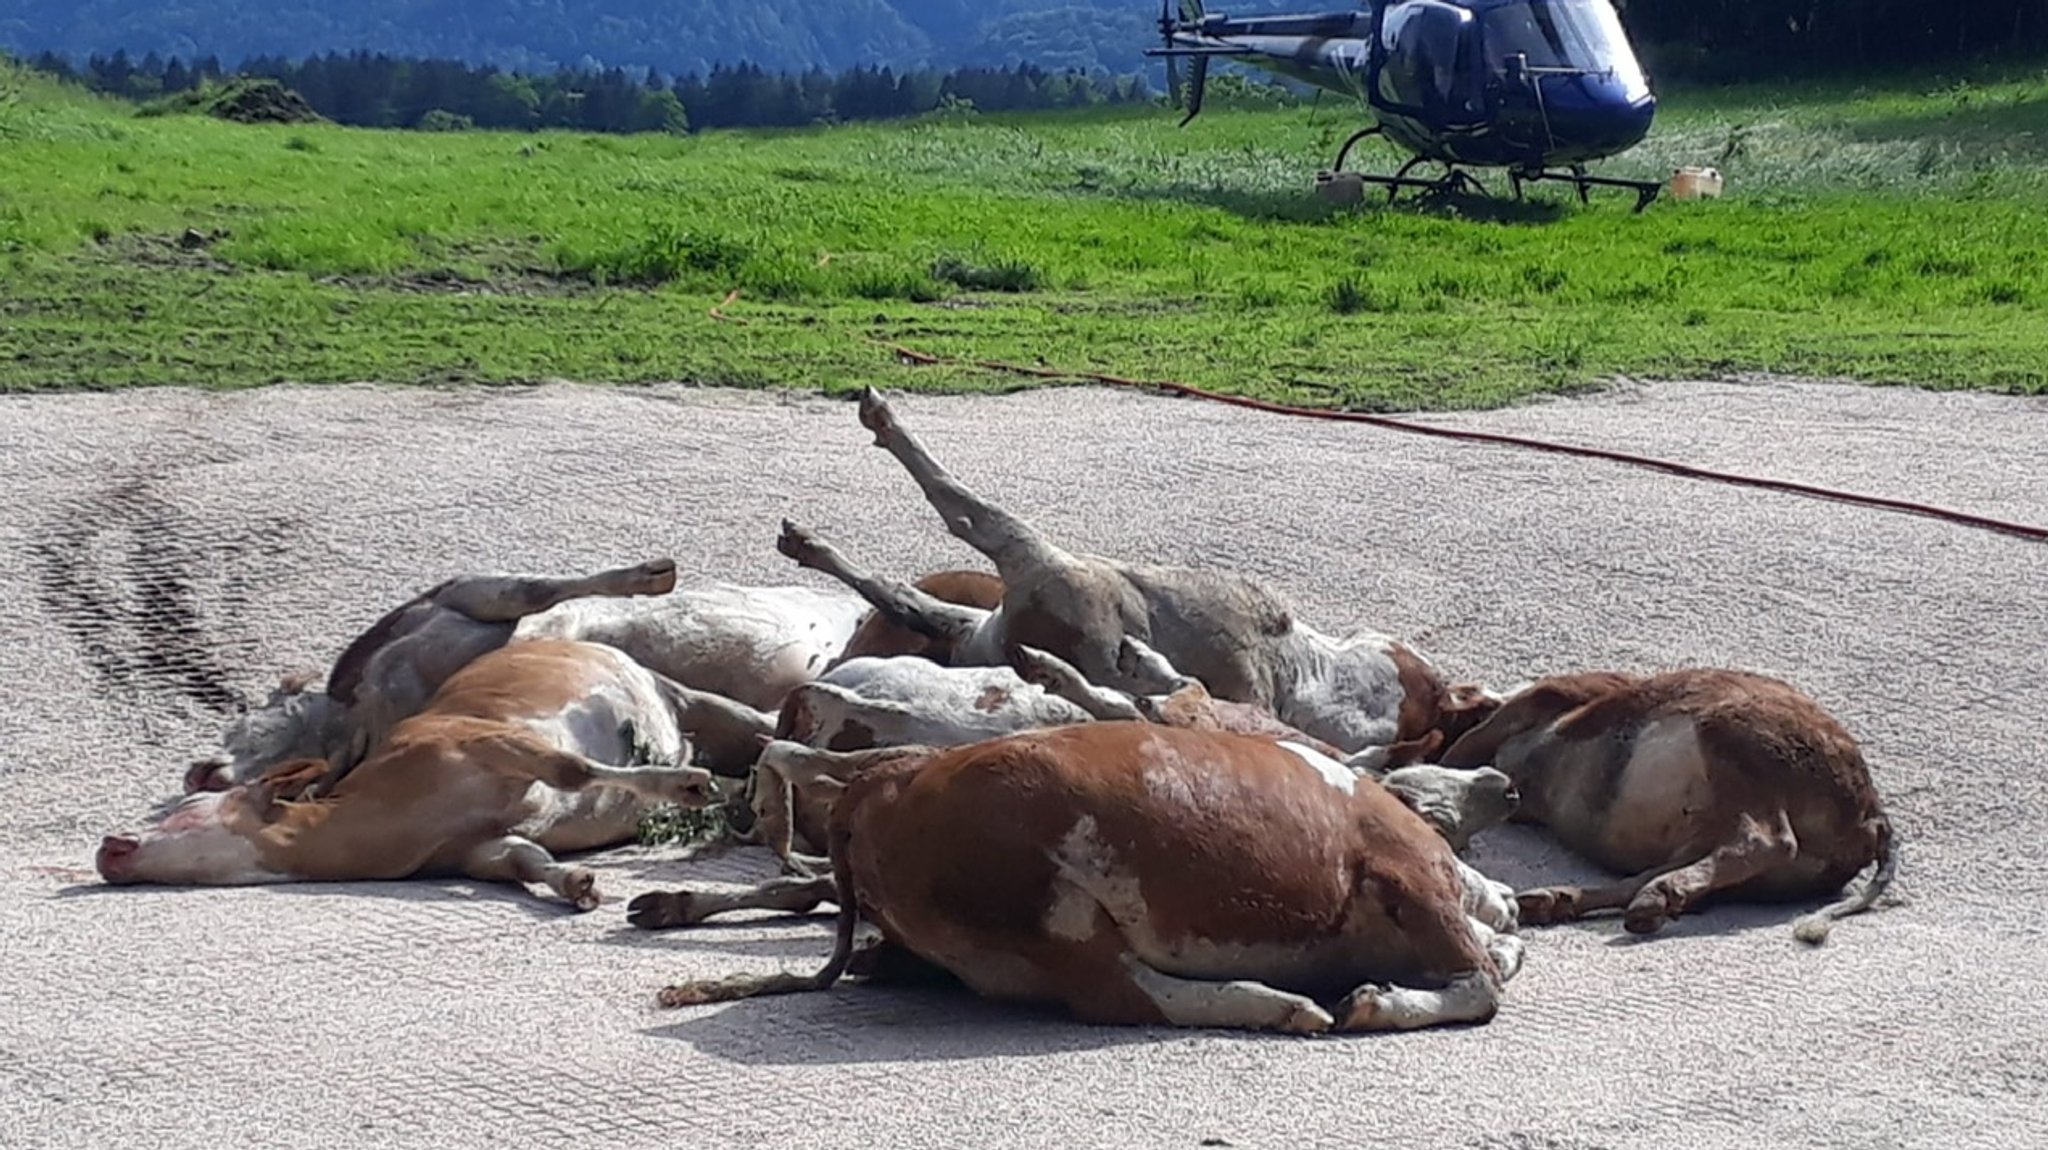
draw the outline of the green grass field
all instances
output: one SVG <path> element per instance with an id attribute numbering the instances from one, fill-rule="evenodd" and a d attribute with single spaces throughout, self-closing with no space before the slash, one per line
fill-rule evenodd
<path id="1" fill-rule="evenodd" d="M 1877 86 L 1668 92 L 1651 140 L 1601 171 L 1656 176 L 1681 163 L 1718 163 L 1729 179 L 1724 200 L 1657 203 L 1638 217 L 1619 191 L 1581 208 L 1564 187 L 1543 188 L 1521 209 L 1335 208 L 1313 197 L 1310 180 L 1358 120 L 1348 108 L 1213 109 L 1184 130 L 1166 108 L 1064 117 L 954 117 L 899 124 L 683 138 L 380 132 L 325 126 L 244 126 L 193 116 L 145 117 L 0 65 L 0 389 L 324 381 L 686 380 L 740 386 L 988 388 L 1023 382 L 970 367 L 908 367 L 874 340 L 897 340 L 924 351 L 1160 378 L 1308 403 L 1382 409 L 1468 407 L 1631 377 L 1693 377 L 1763 370 L 1942 386 L 2048 393 L 2048 70 Z M 1400 157 L 1390 149 L 1362 152 L 1353 165 L 1389 171 Z M 741 293 L 722 323 L 710 311 L 733 288 Z"/>

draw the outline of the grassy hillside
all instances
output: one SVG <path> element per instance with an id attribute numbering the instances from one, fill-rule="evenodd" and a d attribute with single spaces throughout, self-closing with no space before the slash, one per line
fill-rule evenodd
<path id="1" fill-rule="evenodd" d="M 1333 110 L 1214 111 L 1180 131 L 1166 110 L 1066 119 L 941 118 L 913 124 L 687 138 L 372 132 L 320 125 L 242 126 L 196 116 L 145 117 L 9 71 L 0 85 L 0 389 L 281 380 L 686 380 L 762 385 L 1010 386 L 1014 376 L 902 365 L 876 338 L 931 351 L 1155 377 L 1318 403 L 1420 408 L 1481 404 L 1628 375 L 1678 376 L 1766 369 L 1957 386 L 2048 392 L 2048 264 L 2048 74 L 1855 90 L 1739 90 L 1671 95 L 1652 140 L 1608 170 L 1655 174 L 1679 163 L 1719 162 L 1730 184 L 1721 202 L 1660 202 L 1636 217 L 1621 194 L 1581 207 L 1554 188 L 1539 203 L 1471 218 L 1408 208 L 1331 209 L 1309 194 L 1309 180 L 1353 122 Z M 721 322 L 709 312 L 733 288 L 742 293 Z"/>

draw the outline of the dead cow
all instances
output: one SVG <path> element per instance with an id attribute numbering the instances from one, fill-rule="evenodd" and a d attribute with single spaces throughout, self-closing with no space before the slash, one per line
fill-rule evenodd
<path id="1" fill-rule="evenodd" d="M 1442 733 L 1391 747 L 1376 747 L 1350 756 L 1281 722 L 1256 705 L 1213 698 L 1200 683 L 1191 680 L 1165 696 L 1134 695 L 1090 683 L 1074 666 L 1044 651 L 1012 643 L 1006 656 L 1020 677 L 1078 705 L 1099 720 L 1141 720 L 1184 729 L 1221 730 L 1286 742 L 1339 761 L 1347 768 L 1372 775 L 1438 830 L 1461 853 L 1475 835 L 1506 820 L 1518 802 L 1517 792 L 1504 774 L 1492 768 L 1454 769 L 1415 761 L 1436 748 Z"/>
<path id="2" fill-rule="evenodd" d="M 823 749 L 854 750 L 911 744 L 950 746 L 1038 727 L 1089 721 L 1092 716 L 1079 706 L 1021 678 L 1006 666 L 948 667 L 914 655 L 883 658 L 863 657 L 845 662 L 789 692 L 781 711 L 775 735 Z"/>
<path id="3" fill-rule="evenodd" d="M 386 612 L 342 651 L 319 688 L 312 673 L 288 674 L 262 705 L 244 708 L 223 734 L 223 753 L 193 763 L 184 778 L 186 791 L 216 790 L 247 782 L 289 760 L 323 758 L 332 766 L 310 789 L 318 793 L 359 761 L 398 722 L 418 712 L 451 676 L 479 655 L 509 643 L 521 619 L 583 596 L 628 597 L 668 594 L 676 582 L 674 561 L 662 559 L 576 578 L 481 574 L 452 577 Z"/>
<path id="4" fill-rule="evenodd" d="M 1026 522 L 974 493 L 937 463 L 872 388 L 860 403 L 860 420 L 908 471 L 951 532 L 994 562 L 1005 588 L 1002 603 L 994 612 L 943 604 L 902 584 L 858 572 L 794 524 L 786 524 L 781 549 L 800 563 L 843 579 L 884 614 L 916 630 L 949 638 L 957 663 L 1001 664 L 1008 643 L 1031 645 L 1070 661 L 1092 681 L 1140 694 L 1168 690 L 1183 677 L 1201 681 L 1216 698 L 1258 704 L 1283 722 L 1350 753 L 1441 734 L 1445 746 L 1489 711 L 1498 700 L 1474 686 L 1452 686 L 1414 647 L 1370 632 L 1339 639 L 1314 630 L 1262 583 L 1230 573 L 1135 563 L 1067 552 Z"/>
<path id="5" fill-rule="evenodd" d="M 599 848 L 631 839 L 643 813 L 656 803 L 698 808 L 712 802 L 711 775 L 686 763 L 690 751 L 673 686 L 609 646 L 539 640 L 491 650 L 454 673 L 421 712 L 396 724 L 380 748 L 320 799 L 289 800 L 327 767 L 323 759 L 287 763 L 250 784 L 189 795 L 156 826 L 138 835 L 109 835 L 99 848 L 95 865 L 112 884 L 237 885 L 302 881 L 388 880 L 453 873 L 495 882 L 541 883 L 582 910 L 599 904 L 592 871 L 556 861 L 553 854 Z"/>
<path id="6" fill-rule="evenodd" d="M 1440 837 L 1385 789 L 1321 756 L 1250 736 L 1113 721 L 1027 732 L 885 765 L 852 780 L 832 808 L 829 850 L 837 889 L 855 892 L 841 903 L 833 956 L 817 976 L 744 977 L 668 987 L 659 998 L 668 1007 L 830 987 L 848 967 L 860 918 L 880 928 L 884 950 L 935 965 L 989 998 L 1061 1005 L 1084 1021 L 1103 1024 L 1160 1024 L 1300 1032 L 1406 1029 L 1490 1020 L 1522 958 L 1507 890 L 1463 864 Z"/>
<path id="7" fill-rule="evenodd" d="M 1873 861 L 1878 868 L 1857 893 L 1798 920 L 1794 934 L 1810 944 L 1824 941 L 1834 920 L 1869 908 L 1895 877 L 1895 836 L 1856 742 L 1844 727 L 1810 698 L 1782 680 L 1732 669 L 1689 669 L 1648 675 L 1594 672 L 1546 677 L 1509 697 L 1500 709 L 1444 753 L 1444 766 L 1492 765 L 1510 776 L 1522 795 L 1517 819 L 1543 824 L 1567 847 L 1628 879 L 1589 890 L 1567 886 L 1533 890 L 1518 896 L 1524 922 L 1553 924 L 1598 911 L 1622 910 L 1627 931 L 1647 934 L 1710 898 L 1780 902 L 1833 895 Z"/>
<path id="8" fill-rule="evenodd" d="M 264 703 L 239 715 L 223 735 L 223 753 L 193 764 L 186 776 L 186 790 L 213 790 L 248 781 L 288 759 L 326 758 L 332 767 L 309 791 L 323 793 L 380 743 L 392 726 L 418 711 L 450 675 L 480 655 L 515 641 L 572 639 L 606 643 L 681 685 L 692 710 L 685 723 L 707 765 L 720 774 L 742 778 L 775 721 L 771 713 L 789 688 L 817 673 L 851 635 L 864 607 L 855 596 L 796 587 L 738 587 L 725 584 L 676 591 L 674 562 L 662 560 L 581 578 L 481 575 L 456 576 L 392 609 L 348 645 L 320 688 L 310 673 L 288 676 Z"/>

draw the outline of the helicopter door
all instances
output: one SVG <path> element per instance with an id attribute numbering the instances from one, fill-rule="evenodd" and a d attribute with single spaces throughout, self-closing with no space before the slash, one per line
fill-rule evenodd
<path id="1" fill-rule="evenodd" d="M 1484 116 L 1476 79 L 1477 27 L 1472 12 L 1441 0 L 1408 0 L 1380 6 L 1374 56 L 1373 102 L 1386 110 L 1410 116 L 1435 126 L 1462 124 Z"/>

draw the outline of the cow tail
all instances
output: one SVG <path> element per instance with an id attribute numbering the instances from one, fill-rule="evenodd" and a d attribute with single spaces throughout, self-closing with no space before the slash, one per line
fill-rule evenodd
<path id="1" fill-rule="evenodd" d="M 1799 918 L 1793 928 L 1795 938 L 1804 943 L 1818 946 L 1826 941 L 1836 920 L 1868 910 L 1891 885 L 1896 875 L 1898 856 L 1898 837 L 1887 815 L 1879 814 L 1866 824 L 1877 841 L 1877 867 L 1868 879 L 1848 897 Z"/>

